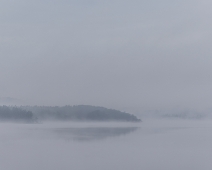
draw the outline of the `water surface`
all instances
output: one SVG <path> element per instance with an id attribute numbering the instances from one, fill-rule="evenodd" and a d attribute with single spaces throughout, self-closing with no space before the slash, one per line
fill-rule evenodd
<path id="1" fill-rule="evenodd" d="M 212 121 L 190 121 L 158 120 L 156 121 L 148 120 L 141 123 L 63 123 L 26 124 L 2 123 L 0 125 L 0 169 L 7 170 L 56 170 L 60 169 L 64 170 L 68 170 L 72 169 L 77 170 L 130 170 L 139 170 L 143 169 L 148 170 L 196 170 L 194 169 L 208 170 L 212 168 Z"/>

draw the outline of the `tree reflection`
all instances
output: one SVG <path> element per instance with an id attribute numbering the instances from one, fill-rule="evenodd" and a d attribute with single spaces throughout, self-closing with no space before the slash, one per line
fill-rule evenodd
<path id="1" fill-rule="evenodd" d="M 139 128 L 137 127 L 89 127 L 85 128 L 59 128 L 52 131 L 58 136 L 56 137 L 62 138 L 68 140 L 86 141 L 99 140 L 105 139 L 108 138 L 115 137 L 123 135 L 126 135 L 135 131 Z"/>

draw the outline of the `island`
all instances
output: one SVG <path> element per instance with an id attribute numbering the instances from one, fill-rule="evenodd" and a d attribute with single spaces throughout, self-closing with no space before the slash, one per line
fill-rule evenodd
<path id="1" fill-rule="evenodd" d="M 53 121 L 109 121 L 130 122 L 140 122 L 141 120 L 139 119 L 134 115 L 116 110 L 112 109 L 109 109 L 102 107 L 86 105 L 78 105 L 72 106 L 69 105 L 65 106 L 60 106 L 62 107 L 56 106 L 18 106 L 20 107 L 14 106 L 16 107 L 10 106 L 0 106 L 0 120 L 5 121 L 21 121 L 32 122 Z"/>

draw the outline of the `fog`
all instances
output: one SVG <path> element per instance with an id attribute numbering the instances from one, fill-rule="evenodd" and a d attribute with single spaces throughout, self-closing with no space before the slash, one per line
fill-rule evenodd
<path id="1" fill-rule="evenodd" d="M 74 0 L 68 1 L 37 1 L 31 2 L 24 0 L 17 2 L 10 0 L 2 0 L 0 4 L 1 17 L 0 48 L 1 61 L 0 66 L 1 90 L 0 97 L 9 97 L 21 100 L 18 104 L 27 105 L 76 105 L 83 104 L 101 106 L 121 110 L 127 110 L 140 112 L 144 109 L 156 109 L 178 107 L 190 109 L 203 109 L 211 107 L 211 88 L 212 84 L 211 77 L 211 25 L 210 20 L 212 13 L 210 8 L 211 2 L 207 0 L 199 1 L 182 0 L 175 2 L 169 2 L 164 0 L 151 2 L 118 0 L 104 2 L 95 0 L 89 1 L 78 1 Z"/>
<path id="2" fill-rule="evenodd" d="M 144 121 L 140 123 L 132 123 L 62 122 L 36 122 L 31 112 L 31 121 L 27 123 L 0 123 L 0 169 L 7 170 L 71 170 L 109 170 L 126 170 L 131 169 L 138 170 L 142 169 L 149 170 L 193 170 L 197 169 L 208 170 L 212 167 L 211 127 L 212 109 L 212 74 L 212 52 L 211 48 L 212 38 L 212 25 L 210 21 L 212 16 L 211 1 L 207 0 L 180 0 L 175 2 L 164 0 L 159 1 L 117 0 L 100 1 L 94 0 L 60 0 L 38 0 L 34 1 L 22 0 L 0 0 L 0 7 L 0 105 L 29 107 L 28 106 L 65 106 L 86 105 L 99 106 L 133 114 Z M 4 114 L 4 117 L 17 116 L 12 114 Z M 101 112 L 95 112 L 91 115 L 99 115 Z M 59 111 L 54 114 L 62 116 Z"/>
<path id="3" fill-rule="evenodd" d="M 10 170 L 38 170 L 54 170 L 61 169 L 66 170 L 70 169 L 91 170 L 96 169 L 109 170 L 126 170 L 133 169 L 138 170 L 142 169 L 151 170 L 177 169 L 186 170 L 200 169 L 205 170 L 210 170 L 212 166 L 211 158 L 212 154 L 211 144 L 212 140 L 211 133 L 212 121 L 172 120 L 153 120 L 151 121 L 145 121 L 141 123 L 61 123 L 29 124 L 18 124 L 0 123 L 0 168 Z"/>

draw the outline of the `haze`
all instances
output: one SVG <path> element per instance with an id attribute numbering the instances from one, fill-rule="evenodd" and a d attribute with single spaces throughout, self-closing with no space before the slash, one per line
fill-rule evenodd
<path id="1" fill-rule="evenodd" d="M 41 0 L 33 1 L 19 0 L 21 1 L 3 0 L 0 3 L 1 28 L 0 37 L 0 53 L 1 59 L 0 66 L 1 92 L 0 96 L 19 99 L 21 104 L 40 105 L 69 105 L 85 104 L 101 106 L 117 109 L 128 110 L 147 108 L 171 108 L 176 106 L 194 109 L 203 109 L 211 107 L 212 95 L 211 88 L 212 84 L 211 73 L 212 56 L 211 47 L 211 25 L 210 20 L 212 13 L 210 8 L 211 2 L 207 0 L 199 1 L 181 0 L 176 2 L 168 1 L 127 1 L 123 0 L 103 1 L 64 0 L 60 1 Z"/>

